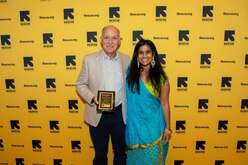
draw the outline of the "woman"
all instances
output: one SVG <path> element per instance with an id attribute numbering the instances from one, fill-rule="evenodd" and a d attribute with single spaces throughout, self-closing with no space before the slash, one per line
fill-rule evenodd
<path id="1" fill-rule="evenodd" d="M 127 73 L 127 85 L 126 90 L 128 107 L 127 112 L 126 141 L 128 149 L 127 154 L 127 164 L 134 165 L 152 165 L 165 164 L 165 160 L 168 148 L 168 142 L 171 136 L 170 121 L 169 92 L 169 83 L 158 58 L 158 54 L 155 46 L 152 41 L 142 39 L 136 44 L 130 66 Z"/>

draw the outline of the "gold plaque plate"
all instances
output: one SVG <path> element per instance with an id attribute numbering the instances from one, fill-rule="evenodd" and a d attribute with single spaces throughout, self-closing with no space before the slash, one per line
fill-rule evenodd
<path id="1" fill-rule="evenodd" d="M 115 107 L 115 92 L 113 91 L 98 91 L 97 99 L 99 103 L 97 106 L 97 111 L 98 113 L 105 112 L 113 112 Z"/>

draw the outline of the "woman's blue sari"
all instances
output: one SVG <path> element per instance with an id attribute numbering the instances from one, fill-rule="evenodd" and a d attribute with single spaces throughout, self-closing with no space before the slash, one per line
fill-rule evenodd
<path id="1" fill-rule="evenodd" d="M 140 80 L 140 94 L 136 93 L 138 92 L 133 93 L 127 84 L 126 90 L 127 98 L 127 116 L 126 137 L 126 141 L 128 149 L 127 154 L 127 164 L 130 165 L 165 165 L 165 160 L 168 148 L 168 144 L 164 144 L 162 139 L 164 130 L 166 125 L 162 108 L 159 98 L 153 95 L 147 88 L 142 80 Z"/>

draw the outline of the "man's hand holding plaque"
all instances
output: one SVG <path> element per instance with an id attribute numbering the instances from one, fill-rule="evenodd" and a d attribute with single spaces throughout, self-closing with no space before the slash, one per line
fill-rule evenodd
<path id="1" fill-rule="evenodd" d="M 98 91 L 97 99 L 98 101 L 97 107 L 97 111 L 98 113 L 107 112 L 113 112 L 115 107 L 115 92 L 113 91 Z"/>

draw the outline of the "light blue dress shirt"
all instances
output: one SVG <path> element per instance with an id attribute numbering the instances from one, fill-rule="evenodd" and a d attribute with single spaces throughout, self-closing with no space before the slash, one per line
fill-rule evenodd
<path id="1" fill-rule="evenodd" d="M 101 90 L 111 91 L 115 91 L 115 106 L 117 106 L 123 103 L 124 94 L 123 91 L 124 85 L 123 78 L 123 74 L 121 65 L 121 61 L 120 56 L 117 52 L 117 55 L 113 58 L 111 59 L 107 54 L 106 56 L 105 51 L 102 55 L 102 62 L 104 70 L 103 68 L 102 72 L 103 76 L 102 82 L 103 80 L 103 88 L 105 88 Z"/>

